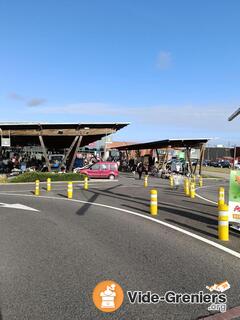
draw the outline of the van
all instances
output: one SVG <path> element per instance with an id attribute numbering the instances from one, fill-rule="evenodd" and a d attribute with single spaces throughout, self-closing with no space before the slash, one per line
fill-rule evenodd
<path id="1" fill-rule="evenodd" d="M 118 170 L 118 166 L 116 162 L 98 162 L 94 164 L 93 164 L 86 168 L 87 167 L 78 170 L 79 173 L 84 174 L 90 178 L 103 178 L 113 180 L 117 178 L 118 178 L 119 173 Z"/>

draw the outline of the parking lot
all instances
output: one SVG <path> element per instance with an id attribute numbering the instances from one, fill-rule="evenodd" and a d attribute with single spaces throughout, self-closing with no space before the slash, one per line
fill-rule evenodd
<path id="1" fill-rule="evenodd" d="M 67 199 L 67 183 L 52 183 L 52 191 L 47 192 L 45 183 L 41 183 L 41 192 L 39 197 L 34 195 L 34 184 L 26 184 L 0 185 L 0 202 L 2 203 L 0 231 L 1 271 L 1 294 L 3 319 L 39 319 L 43 313 L 43 319 L 109 319 L 107 314 L 100 313 L 94 306 L 91 298 L 92 290 L 99 281 L 106 279 L 114 279 L 125 289 L 165 291 L 170 290 L 192 292 L 206 289 L 206 285 L 227 279 L 231 285 L 228 297 L 228 309 L 238 305 L 239 288 L 238 284 L 239 274 L 238 261 L 240 257 L 239 240 L 240 235 L 234 231 L 230 231 L 230 242 L 220 242 L 217 238 L 217 208 L 215 202 L 219 185 L 227 187 L 226 180 L 206 179 L 203 188 L 197 190 L 197 196 L 194 200 L 185 196 L 182 189 L 172 190 L 169 185 L 169 180 L 149 178 L 149 187 L 143 188 L 143 182 L 134 178 L 131 173 L 121 174 L 118 181 L 90 180 L 89 189 L 84 191 L 82 183 L 74 183 L 73 200 Z M 196 306 L 159 304 L 151 307 L 131 305 L 125 299 L 124 306 L 111 315 L 111 319 L 129 318 L 154 319 L 160 312 L 167 320 L 179 315 L 182 319 L 194 319 L 210 314 L 205 305 Z M 158 191 L 158 215 L 152 218 L 149 213 L 149 191 L 154 188 Z M 17 203 L 26 207 L 14 208 Z M 2 206 L 7 203 L 10 207 Z"/>

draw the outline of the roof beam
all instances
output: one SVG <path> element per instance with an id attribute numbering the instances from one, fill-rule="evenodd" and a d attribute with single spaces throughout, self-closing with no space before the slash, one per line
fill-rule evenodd
<path id="1" fill-rule="evenodd" d="M 12 130 L 2 130 L 1 133 L 2 136 L 9 136 L 9 132 L 11 137 L 12 136 L 40 136 L 38 135 L 47 136 L 74 136 L 79 135 L 84 136 L 97 135 L 101 135 L 105 136 L 107 132 L 107 135 L 114 133 L 118 130 L 112 129 L 98 128 L 80 129 L 82 130 L 74 129 L 60 129 L 62 128 L 56 129 L 43 129 L 39 128 L 39 130 L 35 129 Z"/>

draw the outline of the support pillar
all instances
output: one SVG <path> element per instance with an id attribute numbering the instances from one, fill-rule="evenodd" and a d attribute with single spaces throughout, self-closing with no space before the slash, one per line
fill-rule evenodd
<path id="1" fill-rule="evenodd" d="M 199 169 L 199 173 L 200 177 L 202 173 L 202 167 L 204 159 L 205 150 L 205 146 L 206 145 L 202 144 L 200 150 L 200 158 Z"/>
<path id="2" fill-rule="evenodd" d="M 197 159 L 193 172 L 194 176 L 196 173 L 198 162 L 199 160 Z"/>
<path id="3" fill-rule="evenodd" d="M 76 159 L 77 153 L 81 143 L 83 136 L 79 136 L 79 137 L 74 153 L 69 169 L 69 171 L 72 171 L 73 169 L 74 164 Z"/>
<path id="4" fill-rule="evenodd" d="M 49 160 L 46 149 L 43 139 L 42 135 L 39 135 L 39 139 L 40 141 L 41 147 L 43 151 L 44 156 L 49 173 L 50 171 L 51 173 L 51 168 Z"/>
<path id="5" fill-rule="evenodd" d="M 61 163 L 59 167 L 61 168 L 62 165 L 65 164 L 70 154 L 71 153 L 74 146 L 79 138 L 79 136 L 76 136 L 73 141 L 70 147 L 67 152 L 67 153 Z"/>
<path id="6" fill-rule="evenodd" d="M 187 147 L 186 150 L 187 157 L 189 164 L 190 172 L 191 176 L 193 174 L 193 170 L 191 160 L 191 147 Z"/>
<path id="7" fill-rule="evenodd" d="M 168 156 L 169 148 L 166 148 L 166 151 L 163 159 L 162 166 L 161 164 L 160 169 L 166 169 L 167 162 L 168 160 Z"/>
<path id="8" fill-rule="evenodd" d="M 156 147 L 156 151 L 158 163 L 160 162 L 160 159 L 158 149 Z"/>

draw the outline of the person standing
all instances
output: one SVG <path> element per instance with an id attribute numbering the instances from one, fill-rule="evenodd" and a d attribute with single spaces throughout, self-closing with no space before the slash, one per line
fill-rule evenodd
<path id="1" fill-rule="evenodd" d="M 141 180 L 142 175 L 143 171 L 143 163 L 141 162 L 139 162 L 137 166 L 137 171 L 139 176 L 139 180 Z"/>

